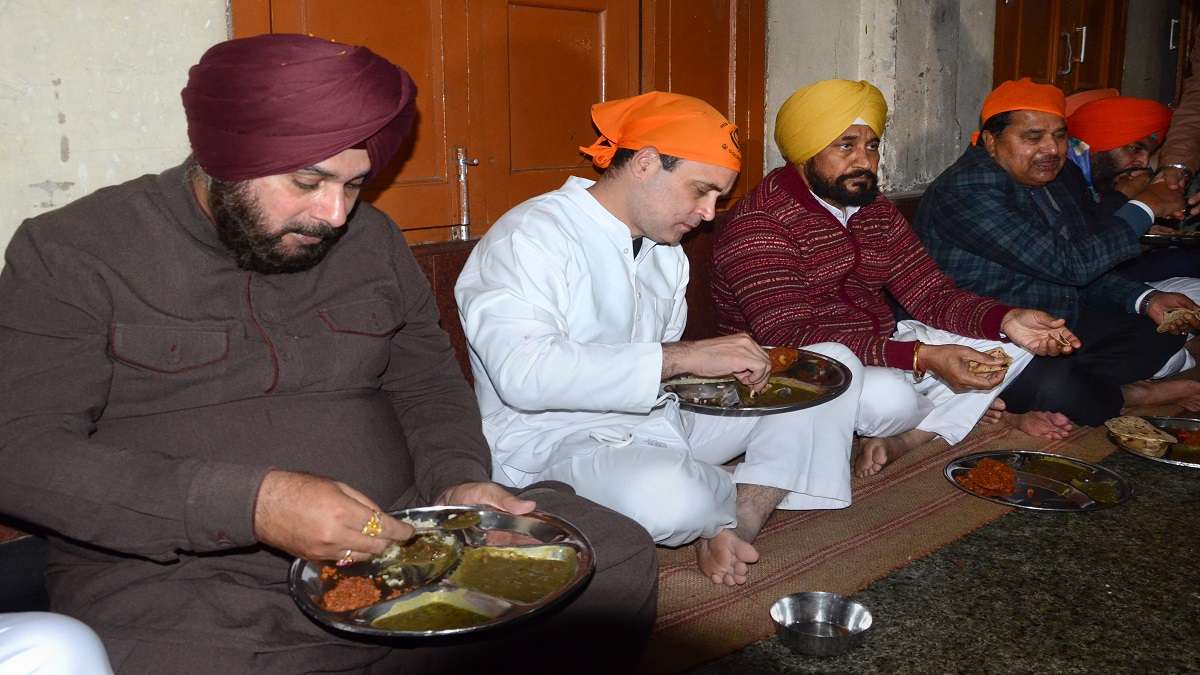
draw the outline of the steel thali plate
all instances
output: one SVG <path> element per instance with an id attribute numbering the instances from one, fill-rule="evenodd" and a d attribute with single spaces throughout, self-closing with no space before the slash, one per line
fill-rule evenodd
<path id="1" fill-rule="evenodd" d="M 954 485 L 968 494 L 997 503 L 1023 509 L 1046 511 L 1087 512 L 1122 504 L 1134 494 L 1131 483 L 1111 469 L 1084 461 L 1056 454 L 1021 450 L 998 450 L 970 454 L 952 460 L 945 465 L 944 476 Z M 1007 495 L 995 496 L 976 493 L 955 479 L 973 468 L 984 458 L 990 458 L 1007 464 L 1015 470 L 1015 484 L 1013 492 Z"/>
<path id="2" fill-rule="evenodd" d="M 1178 234 L 1164 234 L 1148 233 L 1141 235 L 1140 242 L 1148 246 L 1159 247 L 1175 246 L 1180 247 L 1200 247 L 1200 231 L 1190 231 L 1186 234 L 1182 233 Z"/>
<path id="3" fill-rule="evenodd" d="M 479 514 L 479 523 L 467 529 L 446 531 L 462 542 L 464 551 L 478 547 L 500 548 L 517 555 L 553 559 L 574 558 L 575 566 L 568 579 L 555 590 L 536 600 L 511 599 L 459 584 L 456 579 L 457 561 L 437 577 L 388 597 L 389 588 L 370 577 L 384 592 L 384 599 L 368 607 L 340 612 L 326 610 L 323 595 L 337 583 L 332 563 L 296 559 L 289 570 L 289 589 L 297 605 L 314 621 L 334 629 L 358 635 L 385 638 L 429 638 L 482 632 L 539 614 L 574 597 L 594 572 L 594 552 L 586 537 L 572 524 L 558 517 L 538 512 L 519 516 L 475 506 L 436 506 L 395 511 L 392 515 L 417 527 L 438 527 L 452 517 L 462 514 Z M 447 629 L 407 630 L 379 627 L 375 622 L 399 610 L 408 611 L 437 603 L 448 604 L 471 611 L 485 619 L 471 625 Z"/>
<path id="4" fill-rule="evenodd" d="M 1200 446 L 1178 443 L 1170 445 L 1165 455 L 1161 457 L 1153 457 L 1142 453 L 1126 445 L 1114 434 L 1110 430 L 1109 437 L 1118 447 L 1139 457 L 1161 463 L 1192 468 L 1200 468 Z M 1184 417 L 1166 417 L 1144 416 L 1147 421 L 1164 432 L 1174 435 L 1178 438 L 1178 431 L 1200 432 L 1200 419 Z"/>
<path id="5" fill-rule="evenodd" d="M 798 349 L 799 357 L 790 368 L 771 377 L 789 379 L 796 382 L 792 385 L 785 385 L 789 391 L 779 396 L 768 396 L 764 400 L 754 401 L 748 395 L 747 389 L 731 377 L 719 378 L 676 377 L 663 382 L 662 391 L 675 394 L 679 398 L 680 408 L 703 414 L 722 416 L 757 416 L 789 412 L 824 404 L 842 394 L 850 385 L 853 375 L 845 365 L 833 358 L 809 350 Z"/>

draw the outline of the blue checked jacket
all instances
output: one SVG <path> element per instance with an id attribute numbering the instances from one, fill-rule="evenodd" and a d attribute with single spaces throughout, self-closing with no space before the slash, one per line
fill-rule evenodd
<path id="1" fill-rule="evenodd" d="M 1109 271 L 1119 263 L 1140 254 L 1139 237 L 1151 223 L 1132 224 L 1110 209 L 1101 209 L 1087 193 L 1086 183 L 1078 168 L 1068 161 L 1054 181 L 1041 188 L 1029 188 L 1018 183 L 980 147 L 971 147 L 930 185 L 922 197 L 913 227 L 943 271 L 961 287 L 1011 305 L 1038 308 L 1074 324 L 1082 305 L 1118 312 L 1134 312 L 1137 298 L 1149 288 Z"/>

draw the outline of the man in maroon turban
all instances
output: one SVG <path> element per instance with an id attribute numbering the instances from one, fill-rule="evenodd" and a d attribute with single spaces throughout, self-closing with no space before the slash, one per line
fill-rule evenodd
<path id="1" fill-rule="evenodd" d="M 180 166 L 109 188 L 23 223 L 12 240 L 0 280 L 0 429 L 0 513 L 36 525 L 48 534 L 51 607 L 96 629 L 118 673 L 448 672 L 490 665 L 535 672 L 566 663 L 606 672 L 625 669 L 654 622 L 657 560 L 649 536 L 631 520 L 575 496 L 561 484 L 538 483 L 515 493 L 490 481 L 490 457 L 474 396 L 458 368 L 428 284 L 396 225 L 358 196 L 362 185 L 389 162 L 413 127 L 415 87 L 406 72 L 367 49 L 298 35 L 269 35 L 223 42 L 204 54 L 182 94 L 194 156 Z M 569 605 L 495 638 L 489 631 L 455 643 L 382 644 L 331 631 L 306 618 L 288 593 L 288 568 L 294 557 L 343 564 L 369 559 L 414 530 L 386 512 L 430 504 L 476 504 L 521 515 L 536 508 L 559 515 L 579 527 L 595 547 L 595 575 Z"/>

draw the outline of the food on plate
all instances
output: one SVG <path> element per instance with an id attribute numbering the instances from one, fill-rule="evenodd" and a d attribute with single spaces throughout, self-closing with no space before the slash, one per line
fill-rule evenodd
<path id="1" fill-rule="evenodd" d="M 388 613 L 372 622 L 372 626 L 387 630 L 411 632 L 419 632 L 439 630 L 451 630 L 472 627 L 488 621 L 492 618 L 451 602 L 428 602 L 412 609 Z"/>
<path id="2" fill-rule="evenodd" d="M 792 367 L 799 358 L 800 354 L 799 349 L 788 347 L 773 347 L 768 350 L 768 354 L 771 364 L 771 374 L 777 374 L 781 373 Z"/>
<path id="3" fill-rule="evenodd" d="M 1200 319 L 1200 310 L 1179 308 L 1166 310 L 1162 321 L 1158 326 L 1156 330 L 1160 333 L 1165 333 L 1174 330 L 1186 328 L 1190 322 L 1195 319 Z"/>
<path id="4" fill-rule="evenodd" d="M 351 576 L 341 577 L 333 567 L 324 567 L 321 571 L 321 579 L 335 579 L 334 585 L 322 595 L 322 604 L 325 609 L 332 612 L 347 612 L 369 606 L 379 601 L 382 597 L 382 592 L 371 577 Z M 330 569 L 332 573 L 325 571 Z"/>
<path id="5" fill-rule="evenodd" d="M 755 407 L 777 405 L 784 405 L 798 403 L 815 399 L 822 395 L 823 390 L 820 386 L 802 381 L 793 377 L 779 376 L 769 376 L 767 386 L 760 391 L 754 392 L 740 382 L 737 387 L 742 405 Z"/>
<path id="6" fill-rule="evenodd" d="M 982 496 L 1007 496 L 1013 493 L 1016 487 L 1016 471 L 1006 463 L 986 457 L 979 460 L 977 464 L 966 472 L 954 475 L 955 480 L 965 488 L 975 494 Z"/>
<path id="7" fill-rule="evenodd" d="M 576 550 L 567 546 L 546 546 L 521 549 L 482 547 L 469 549 L 464 553 L 463 560 L 450 579 L 456 585 L 513 601 L 527 603 L 536 602 L 555 592 L 567 584 L 575 574 L 578 564 Z"/>
<path id="8" fill-rule="evenodd" d="M 1002 347 L 996 347 L 983 353 L 994 358 L 1000 359 L 1004 362 L 1001 364 L 985 364 L 975 361 L 968 361 L 968 370 L 973 373 L 982 374 L 1005 371 L 1013 361 L 1012 357 L 1007 354 Z"/>
<path id="9" fill-rule="evenodd" d="M 1160 430 L 1141 417 L 1131 416 L 1121 416 L 1107 420 L 1105 424 L 1108 429 L 1122 445 L 1141 454 L 1156 458 L 1164 456 L 1171 444 L 1178 442 L 1175 437 Z"/>

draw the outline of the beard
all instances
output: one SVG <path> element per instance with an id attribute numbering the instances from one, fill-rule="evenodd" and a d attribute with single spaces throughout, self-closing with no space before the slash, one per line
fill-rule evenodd
<path id="1" fill-rule="evenodd" d="M 1097 192 L 1106 192 L 1112 190 L 1117 176 L 1123 172 L 1117 165 L 1115 160 L 1110 152 L 1103 152 L 1094 154 L 1092 162 L 1092 183 Z"/>
<path id="2" fill-rule="evenodd" d="M 812 191 L 818 196 L 834 205 L 862 207 L 872 203 L 878 196 L 879 192 L 877 175 L 869 170 L 863 169 L 844 174 L 831 181 L 827 180 L 818 174 L 813 162 L 807 162 L 804 166 L 804 174 Z M 861 178 L 868 178 L 866 187 L 852 191 L 849 186 L 849 182 Z"/>
<path id="3" fill-rule="evenodd" d="M 256 199 L 250 192 L 248 181 L 228 182 L 213 179 L 210 186 L 208 202 L 220 241 L 232 255 L 239 269 L 266 274 L 294 273 L 310 269 L 318 264 L 346 231 L 346 227 L 335 228 L 324 223 L 302 223 L 290 221 L 278 233 L 270 233 L 262 210 Z M 321 239 L 319 243 L 301 246 L 289 250 L 283 242 L 283 237 L 291 232 Z"/>

